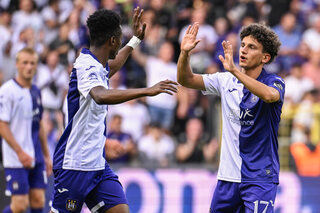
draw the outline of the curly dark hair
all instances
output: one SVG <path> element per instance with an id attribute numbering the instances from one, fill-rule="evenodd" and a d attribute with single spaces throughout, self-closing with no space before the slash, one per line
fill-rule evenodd
<path id="1" fill-rule="evenodd" d="M 271 28 L 261 24 L 254 23 L 244 27 L 241 30 L 240 36 L 241 40 L 242 41 L 244 37 L 251 36 L 255 39 L 260 43 L 262 44 L 264 53 L 269 53 L 271 57 L 269 61 L 265 64 L 268 64 L 272 62 L 278 54 L 279 48 L 280 50 L 281 43 L 277 35 Z"/>
<path id="2" fill-rule="evenodd" d="M 120 24 L 121 23 L 121 19 L 119 15 L 113 11 L 104 9 L 101 9 L 96 11 L 93 14 L 88 17 L 87 21 L 87 25 L 89 29 L 90 41 L 90 45 L 95 46 L 100 46 L 102 45 L 109 39 L 113 36 L 120 37 L 122 32 Z"/>

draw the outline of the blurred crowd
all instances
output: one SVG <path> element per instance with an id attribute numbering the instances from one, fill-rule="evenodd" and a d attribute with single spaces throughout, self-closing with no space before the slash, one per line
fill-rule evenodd
<path id="1" fill-rule="evenodd" d="M 234 48 L 234 61 L 238 61 L 238 51 L 240 42 L 238 33 L 241 27 L 254 22 L 262 22 L 272 27 L 279 36 L 282 45 L 277 60 L 265 68 L 270 72 L 276 73 L 286 80 L 286 93 L 282 119 L 289 122 L 289 130 L 285 133 L 280 130 L 280 137 L 289 137 L 288 149 L 291 153 L 294 167 L 301 175 L 312 176 L 320 176 L 320 19 L 320 2 L 315 0 L 160 0 L 2 0 L 0 4 L 0 84 L 15 76 L 15 54 L 24 47 L 33 47 L 41 57 L 34 83 L 41 89 L 48 142 L 52 153 L 67 121 L 64 112 L 66 111 L 65 100 L 68 89 L 69 75 L 75 58 L 83 47 L 88 47 L 89 41 L 86 25 L 86 18 L 97 9 L 104 8 L 116 11 L 122 16 L 123 45 L 132 37 L 131 27 L 133 8 L 139 6 L 144 9 L 143 21 L 147 23 L 146 35 L 139 47 L 135 49 L 123 68 L 110 79 L 110 87 L 115 89 L 135 88 L 152 85 L 160 80 L 176 80 L 177 62 L 180 50 L 180 42 L 188 25 L 197 21 L 200 26 L 198 36 L 201 41 L 192 54 L 190 62 L 194 72 L 204 74 L 224 71 L 218 57 L 223 51 L 221 44 L 222 40 L 229 40 Z M 187 163 L 207 163 L 215 168 L 218 164 L 219 154 L 220 118 L 220 107 L 219 98 L 212 96 L 204 96 L 196 90 L 179 87 L 179 92 L 173 96 L 166 94 L 131 101 L 118 105 L 110 105 L 108 110 L 106 148 L 111 147 L 114 139 L 124 144 L 125 150 L 120 158 L 109 160 L 112 165 L 117 163 L 159 167 L 165 167 Z"/>

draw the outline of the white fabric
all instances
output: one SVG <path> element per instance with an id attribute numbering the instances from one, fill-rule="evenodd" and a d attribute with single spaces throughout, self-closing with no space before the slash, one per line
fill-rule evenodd
<path id="1" fill-rule="evenodd" d="M 222 129 L 224 130 L 222 133 L 221 151 L 220 162 L 217 178 L 220 180 L 235 182 L 241 182 L 241 170 L 242 160 L 239 154 L 239 138 L 235 136 L 239 136 L 241 125 L 236 122 L 239 117 L 240 110 L 239 105 L 243 96 L 242 92 L 243 90 L 243 85 L 236 83 L 239 81 L 231 74 L 227 72 L 223 73 L 217 73 L 209 75 L 203 75 L 203 80 L 205 85 L 206 91 L 203 91 L 203 94 L 208 95 L 217 95 L 221 96 L 222 120 Z M 235 91 L 231 91 L 235 89 Z"/>
<path id="2" fill-rule="evenodd" d="M 33 158 L 35 158 L 35 154 L 33 142 L 32 137 L 32 124 L 33 114 L 38 112 L 33 110 L 31 93 L 29 89 L 20 87 L 14 80 L 8 80 L 0 89 L 0 121 L 8 122 L 13 135 L 18 143 L 23 149 L 23 150 Z M 23 166 L 18 158 L 16 153 L 7 143 L 3 138 L 2 148 L 3 160 L 3 164 L 5 168 L 23 168 Z"/>
<path id="3" fill-rule="evenodd" d="M 103 133 L 105 130 L 105 120 L 107 113 L 107 105 L 98 105 L 89 94 L 91 89 L 97 86 L 102 86 L 108 89 L 108 73 L 102 65 L 89 54 L 83 54 L 82 52 L 75 62 L 74 67 L 77 71 L 77 86 L 80 93 L 79 108 L 73 119 L 71 132 L 68 139 L 63 161 L 63 169 L 67 169 L 89 171 L 101 170 L 105 168 L 105 159 L 103 156 L 103 152 L 105 144 L 105 137 Z"/>
<path id="4" fill-rule="evenodd" d="M 172 62 L 170 63 L 165 63 L 159 59 L 154 57 L 148 57 L 145 69 L 146 70 L 147 82 L 147 87 L 150 87 L 163 80 L 169 80 L 176 81 L 177 72 L 177 68 L 176 64 Z M 176 105 L 177 101 L 175 95 L 171 95 L 164 93 L 151 97 L 146 97 L 146 101 L 148 105 L 156 106 L 159 107 L 167 109 L 173 109 Z"/>
<path id="5" fill-rule="evenodd" d="M 61 65 L 57 65 L 52 71 L 47 65 L 39 65 L 37 73 L 35 77 L 35 83 L 41 91 L 42 99 L 42 103 L 44 108 L 57 109 L 58 111 L 62 105 L 65 93 L 68 88 L 69 78 L 66 68 Z M 54 93 L 49 87 L 51 82 L 54 82 L 57 88 L 57 94 Z"/>

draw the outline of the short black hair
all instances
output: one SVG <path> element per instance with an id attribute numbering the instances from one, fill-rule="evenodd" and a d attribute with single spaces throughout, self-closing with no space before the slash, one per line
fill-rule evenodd
<path id="1" fill-rule="evenodd" d="M 95 11 L 93 14 L 88 17 L 87 21 L 87 25 L 89 29 L 90 45 L 95 46 L 100 46 L 102 45 L 109 39 L 113 36 L 117 37 L 121 35 L 121 25 L 120 27 L 121 20 L 120 16 L 115 12 L 110 10 L 102 9 Z"/>
<path id="2" fill-rule="evenodd" d="M 262 24 L 255 23 L 244 27 L 241 30 L 240 36 L 241 40 L 242 41 L 244 37 L 251 36 L 255 39 L 260 43 L 262 44 L 264 53 L 269 53 L 271 57 L 269 61 L 265 64 L 268 64 L 272 62 L 278 54 L 279 48 L 280 50 L 281 43 L 278 36 L 277 35 L 271 28 L 266 26 Z"/>

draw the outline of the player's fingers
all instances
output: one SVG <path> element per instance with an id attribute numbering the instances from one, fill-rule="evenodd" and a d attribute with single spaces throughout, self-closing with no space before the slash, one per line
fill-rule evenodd
<path id="1" fill-rule="evenodd" d="M 195 46 L 202 40 L 198 39 L 199 40 L 195 41 Z"/>
<path id="2" fill-rule="evenodd" d="M 133 18 L 133 22 L 135 22 L 137 18 L 138 14 L 138 8 L 140 7 L 136 7 L 134 10 Z"/>
<path id="3" fill-rule="evenodd" d="M 138 15 L 138 22 L 140 22 L 144 11 L 145 10 L 141 9 Z"/>
<path id="4" fill-rule="evenodd" d="M 222 55 L 220 55 L 218 56 L 221 62 L 224 63 L 225 60 Z"/>
<path id="5" fill-rule="evenodd" d="M 198 22 L 196 22 L 192 25 L 191 30 L 191 34 L 196 34 L 196 33 L 198 29 Z"/>
<path id="6" fill-rule="evenodd" d="M 171 84 L 178 85 L 178 83 L 174 81 L 170 80 L 167 79 L 167 80 L 162 81 L 167 84 Z"/>
<path id="7" fill-rule="evenodd" d="M 169 85 L 164 85 L 162 88 L 166 90 L 169 90 L 176 93 L 178 90 L 175 86 Z"/>
<path id="8" fill-rule="evenodd" d="M 145 34 L 146 24 L 147 23 L 143 23 L 142 28 L 142 34 Z"/>
<path id="9" fill-rule="evenodd" d="M 189 25 L 186 31 L 186 34 L 189 34 L 190 33 L 191 25 Z"/>

